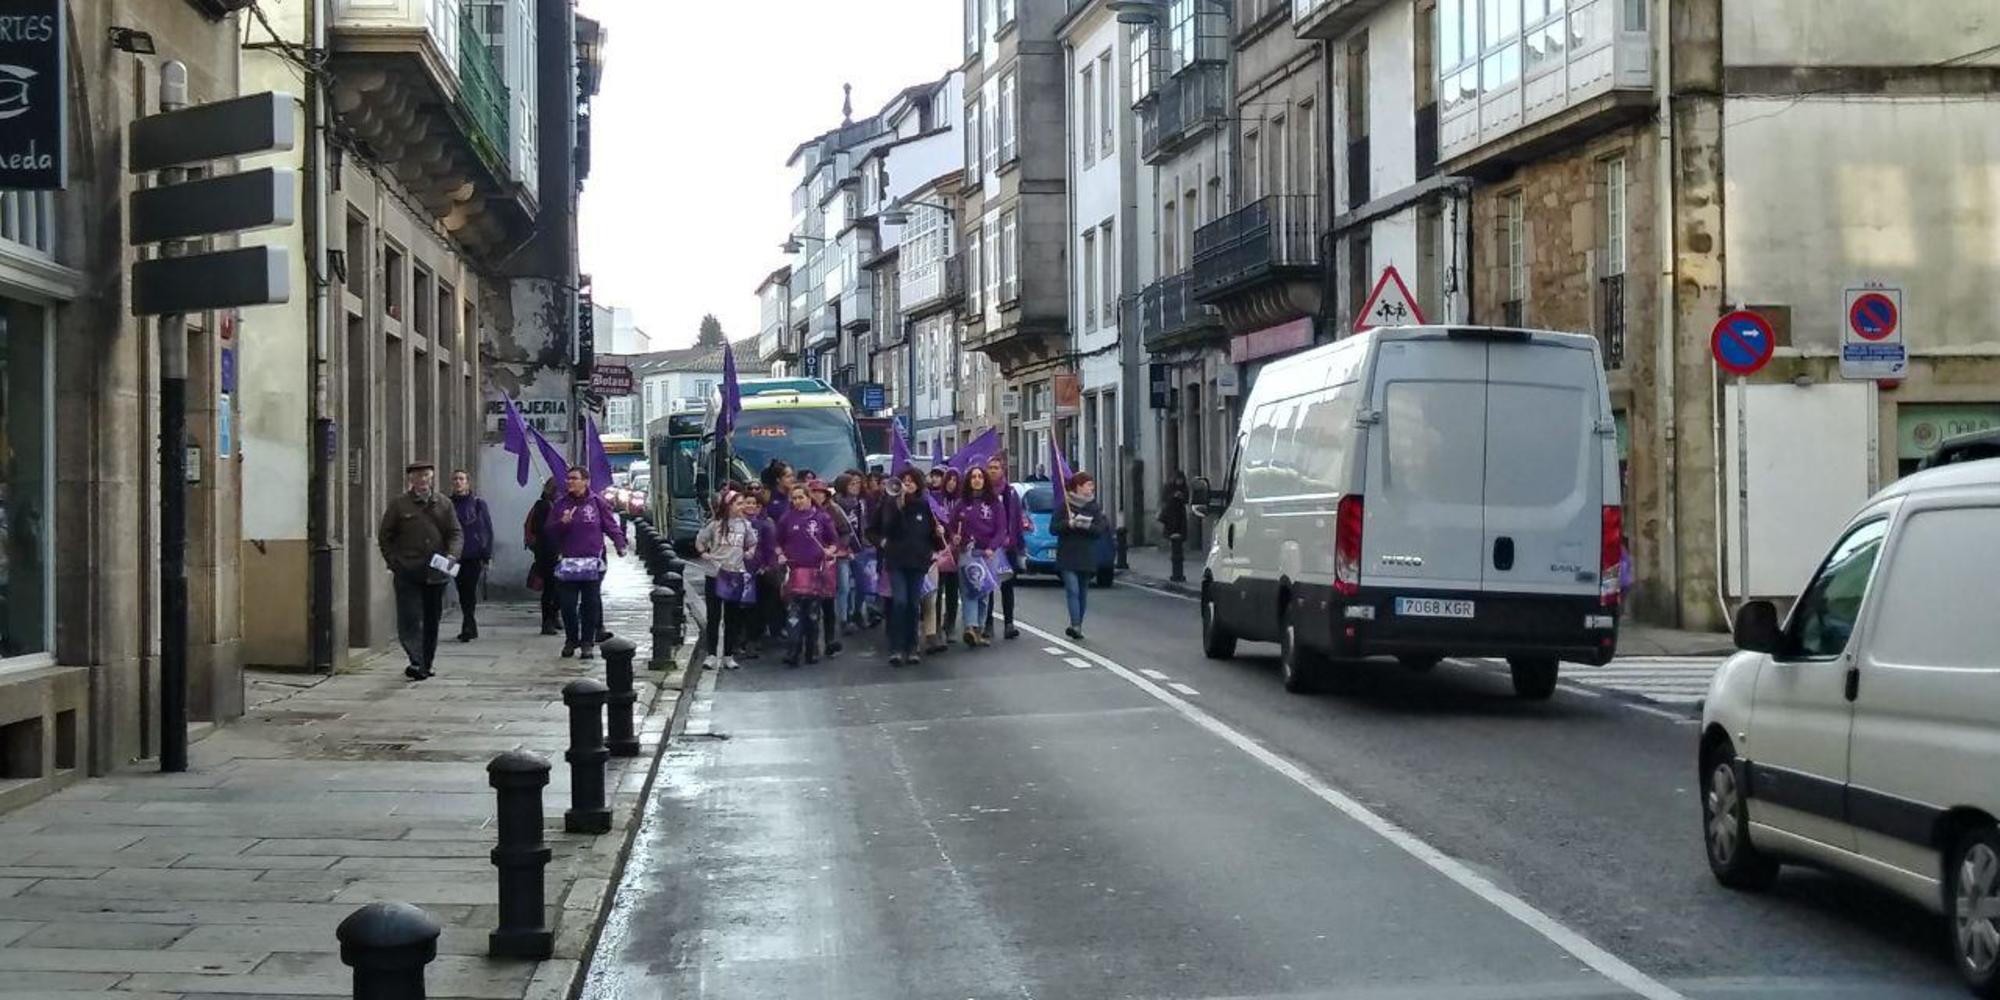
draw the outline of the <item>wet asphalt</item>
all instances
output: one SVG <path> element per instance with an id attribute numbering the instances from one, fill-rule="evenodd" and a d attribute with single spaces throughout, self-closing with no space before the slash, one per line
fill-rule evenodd
<path id="1" fill-rule="evenodd" d="M 1187 997 L 1498 998 L 1631 996 L 1860 998 L 1958 996 L 1935 918 L 1890 896 L 1838 877 L 1789 869 L 1775 891 L 1753 897 L 1717 887 L 1703 864 L 1693 781 L 1694 726 L 1639 711 L 1616 696 L 1564 691 L 1547 704 L 1515 701 L 1503 672 L 1452 663 L 1418 676 L 1391 664 L 1361 666 L 1330 694 L 1288 695 L 1265 646 L 1223 663 L 1201 657 L 1195 603 L 1126 585 L 1093 592 L 1087 646 L 1129 675 L 1035 635 L 892 670 L 878 653 L 879 633 L 851 638 L 843 657 L 792 671 L 768 660 L 705 678 L 685 735 L 670 747 L 583 994 L 593 998 Z M 1316 794 L 1314 784 L 1399 828 L 1492 893 L 1484 897 Z M 1023 582 L 1021 620 L 1055 633 L 1063 623 L 1061 590 Z"/>

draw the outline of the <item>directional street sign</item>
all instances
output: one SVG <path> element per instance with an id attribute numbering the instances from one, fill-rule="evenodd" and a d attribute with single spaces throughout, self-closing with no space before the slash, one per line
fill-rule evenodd
<path id="1" fill-rule="evenodd" d="M 255 246 L 183 257 L 161 257 L 133 264 L 131 283 L 132 312 L 136 316 L 188 313 L 224 308 L 282 304 L 290 300 L 290 261 L 281 247 Z"/>
<path id="2" fill-rule="evenodd" d="M 1380 327 L 1420 326 L 1426 324 L 1426 320 L 1396 268 L 1392 265 L 1385 267 L 1365 305 L 1357 317 L 1353 329 L 1357 333 Z"/>
<path id="3" fill-rule="evenodd" d="M 189 182 L 148 188 L 132 192 L 129 241 L 133 245 L 292 225 L 297 177 L 288 169 L 265 168 Z"/>
<path id="4" fill-rule="evenodd" d="M 1711 338 L 1712 351 L 1717 362 L 1725 371 L 1741 376 L 1753 375 L 1769 363 L 1775 351 L 1775 336 L 1770 325 L 1761 315 L 1745 310 L 1736 310 L 1721 317 L 1714 327 Z"/>
<path id="5" fill-rule="evenodd" d="M 1841 365 L 1841 377 L 1852 380 L 1895 380 L 1906 376 L 1908 363 L 1904 334 L 1902 289 L 1870 284 L 1846 290 L 1844 297 L 1845 324 Z"/>

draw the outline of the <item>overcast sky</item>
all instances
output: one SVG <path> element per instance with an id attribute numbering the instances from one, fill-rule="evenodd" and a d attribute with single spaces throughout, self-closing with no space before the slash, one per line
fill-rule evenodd
<path id="1" fill-rule="evenodd" d="M 583 270 L 593 276 L 599 304 L 632 308 L 656 350 L 690 345 L 703 313 L 716 313 L 732 340 L 755 334 L 760 320 L 754 287 L 784 260 L 777 248 L 789 232 L 791 191 L 799 177 L 784 164 L 795 145 L 839 123 L 843 83 L 853 83 L 856 118 L 870 115 L 903 87 L 939 78 L 961 61 L 960 0 L 763 0 L 757 3 L 715 3 L 686 0 L 581 0 L 582 11 L 607 25 L 606 80 L 593 108 L 593 165 L 584 193 L 581 232 Z"/>

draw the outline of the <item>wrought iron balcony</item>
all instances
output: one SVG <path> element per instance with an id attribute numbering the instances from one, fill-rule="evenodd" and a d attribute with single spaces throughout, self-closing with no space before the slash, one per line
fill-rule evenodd
<path id="1" fill-rule="evenodd" d="M 1616 370 L 1623 367 L 1626 327 L 1625 290 L 1625 275 L 1619 274 L 1599 278 L 1601 319 L 1597 333 L 1606 370 Z"/>
<path id="2" fill-rule="evenodd" d="M 1194 295 L 1194 276 L 1192 272 L 1185 272 L 1160 279 L 1142 291 L 1138 299 L 1139 321 L 1144 346 L 1151 352 L 1161 352 L 1222 334 L 1222 317 L 1218 310 L 1197 300 Z"/>
<path id="3" fill-rule="evenodd" d="M 1200 138 L 1227 116 L 1229 98 L 1226 65 L 1214 63 L 1198 63 L 1165 80 L 1152 100 L 1140 108 L 1141 156 L 1148 165 L 1156 164 Z"/>
<path id="4" fill-rule="evenodd" d="M 1317 235 L 1320 229 L 1317 197 L 1309 195 L 1268 196 L 1204 226 L 1194 233 L 1193 273 L 1195 297 L 1204 302 L 1217 302 L 1252 287 L 1298 275 L 1317 277 L 1322 263 Z"/>

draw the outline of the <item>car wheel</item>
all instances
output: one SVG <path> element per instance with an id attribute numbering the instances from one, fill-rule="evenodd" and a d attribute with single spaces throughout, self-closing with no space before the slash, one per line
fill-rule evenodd
<path id="1" fill-rule="evenodd" d="M 1720 884 L 1734 889 L 1759 890 L 1770 887 L 1778 874 L 1779 865 L 1759 851 L 1750 840 L 1747 816 L 1747 797 L 1744 793 L 1733 746 L 1724 740 L 1705 757 L 1700 796 L 1705 850 L 1711 872 Z"/>
<path id="2" fill-rule="evenodd" d="M 1976 996 L 2000 998 L 2000 835 L 1990 823 L 1966 833 L 1953 850 L 1945 870 L 1945 898 L 1950 909 L 1947 925 L 1954 962 L 1963 980 Z"/>
<path id="3" fill-rule="evenodd" d="M 1413 672 L 1421 673 L 1431 671 L 1441 663 L 1441 657 L 1433 655 L 1405 655 L 1398 658 L 1402 665 Z"/>
<path id="4" fill-rule="evenodd" d="M 1547 700 L 1554 694 L 1559 670 L 1559 661 L 1547 658 L 1517 658 L 1508 660 L 1513 686 L 1517 696 L 1529 700 Z"/>
<path id="5" fill-rule="evenodd" d="M 1210 659 L 1225 660 L 1236 656 L 1237 638 L 1217 620 L 1218 616 L 1210 598 L 1204 593 L 1201 603 L 1204 654 Z"/>
<path id="6" fill-rule="evenodd" d="M 1281 675 L 1285 690 L 1294 693 L 1309 693 L 1314 689 L 1320 673 L 1320 662 L 1316 654 L 1302 646 L 1298 638 L 1297 627 L 1288 615 L 1282 627 L 1280 658 Z"/>
<path id="7" fill-rule="evenodd" d="M 1115 567 L 1102 567 L 1096 572 L 1095 585 L 1100 588 L 1108 588 L 1113 586 L 1115 578 Z"/>

